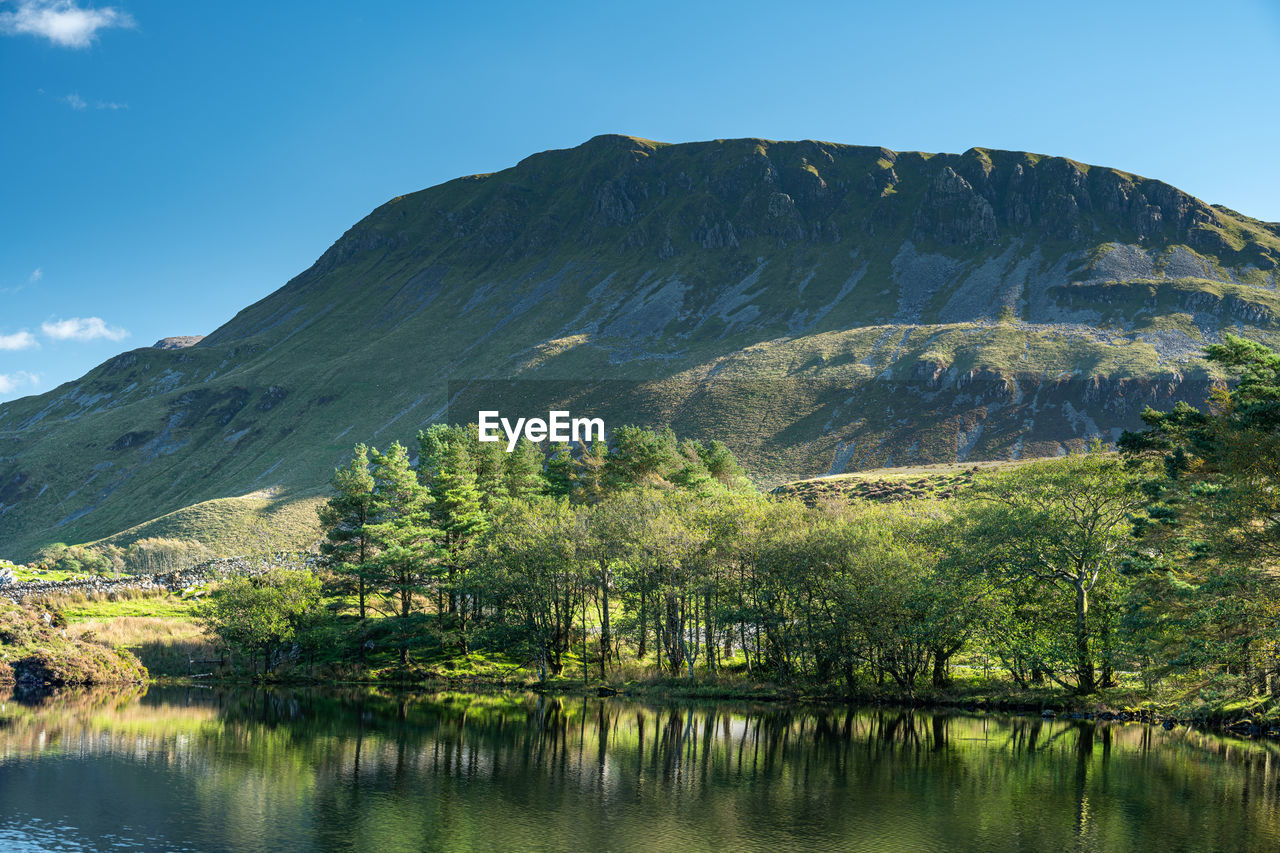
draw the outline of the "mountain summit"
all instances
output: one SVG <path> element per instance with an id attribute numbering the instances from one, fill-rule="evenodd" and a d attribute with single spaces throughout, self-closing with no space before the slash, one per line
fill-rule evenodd
<path id="1" fill-rule="evenodd" d="M 500 391 L 530 407 L 566 406 L 619 423 L 671 425 L 682 435 L 723 439 L 761 483 L 884 465 L 1053 455 L 1138 425 L 1142 407 L 1201 401 L 1216 378 L 1201 358 L 1201 347 L 1229 331 L 1275 343 L 1280 305 L 1280 228 L 1207 203 L 1158 181 L 1058 157 L 982 149 L 951 156 L 832 144 L 744 139 L 670 145 L 624 136 L 601 136 L 576 148 L 539 153 L 502 172 L 462 178 L 388 201 L 350 229 L 309 269 L 203 338 L 169 339 L 116 357 L 48 393 L 0 405 L 0 550 L 17 557 L 48 541 L 88 541 L 198 502 L 270 489 L 278 501 L 316 493 L 355 442 L 408 441 L 426 424 L 481 407 Z"/>

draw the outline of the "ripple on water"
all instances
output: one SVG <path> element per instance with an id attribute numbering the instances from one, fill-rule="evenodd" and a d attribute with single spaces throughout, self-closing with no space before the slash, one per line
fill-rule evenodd
<path id="1" fill-rule="evenodd" d="M 121 833 L 102 833 L 88 839 L 78 828 L 64 822 L 55 822 L 20 813 L 9 815 L 0 820 L 0 851 L 7 853 L 96 853 L 100 851 L 168 851 L 172 853 L 188 853 L 196 848 L 169 843 L 162 838 L 144 835 L 133 837 L 129 835 L 130 827 L 121 827 Z"/>

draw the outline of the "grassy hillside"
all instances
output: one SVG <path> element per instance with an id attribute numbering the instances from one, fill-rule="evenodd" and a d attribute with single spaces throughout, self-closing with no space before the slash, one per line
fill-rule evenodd
<path id="1" fill-rule="evenodd" d="M 732 140 L 674 145 L 609 135 L 569 150 L 539 153 L 500 173 L 464 178 L 391 200 L 353 227 L 309 269 L 191 347 L 128 351 L 49 393 L 0 405 L 0 555 L 20 559 L 42 543 L 106 538 L 156 518 L 154 529 L 242 529 L 242 504 L 207 503 L 271 490 L 281 501 L 316 494 L 355 442 L 406 442 L 431 421 L 470 421 L 480 407 L 529 416 L 560 406 L 616 424 L 672 425 L 682 435 L 725 440 L 761 485 L 864 468 L 1053 455 L 1137 425 L 1143 406 L 1202 401 L 1216 379 L 1198 353 L 1226 328 L 1275 344 L 1280 228 L 1211 206 L 1157 181 L 1055 157 L 977 149 L 953 156 L 821 143 Z M 307 512 L 297 508 L 274 519 L 295 532 Z"/>
<path id="2" fill-rule="evenodd" d="M 162 538 L 202 542 L 216 555 L 231 555 L 306 550 L 320 538 L 321 532 L 316 511 L 325 498 L 314 495 L 281 494 L 273 489 L 242 496 L 205 501 L 129 528 L 100 540 L 96 544 L 110 544 L 125 547 L 141 539 Z"/>
<path id="3" fill-rule="evenodd" d="M 1019 465 L 1028 460 L 941 464 L 872 469 L 852 473 L 807 479 L 783 484 L 773 489 L 774 493 L 798 497 L 811 505 L 830 498 L 894 501 L 916 499 L 935 499 L 944 500 L 960 494 L 981 472 Z"/>

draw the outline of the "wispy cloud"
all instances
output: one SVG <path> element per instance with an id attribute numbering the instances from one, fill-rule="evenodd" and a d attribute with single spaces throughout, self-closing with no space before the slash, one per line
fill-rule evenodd
<path id="1" fill-rule="evenodd" d="M 37 386 L 40 380 L 40 375 L 23 371 L 9 374 L 0 374 L 0 394 L 7 394 L 17 390 L 24 385 Z"/>
<path id="2" fill-rule="evenodd" d="M 43 277 L 43 272 L 41 268 L 36 268 L 30 275 L 25 283 L 4 287 L 0 287 L 0 294 L 11 293 L 17 293 L 27 287 L 38 283 Z"/>
<path id="3" fill-rule="evenodd" d="M 16 333 L 5 335 L 0 335 L 0 351 L 15 351 L 22 350 L 38 346 L 38 342 L 34 335 L 25 329 Z"/>
<path id="4" fill-rule="evenodd" d="M 101 338 L 116 341 L 122 340 L 130 334 L 127 330 L 117 327 L 108 326 L 100 317 L 91 317 L 87 318 L 71 318 L 44 322 L 41 327 L 44 334 L 52 340 L 65 340 L 90 341 Z"/>
<path id="5" fill-rule="evenodd" d="M 42 37 L 59 46 L 73 48 L 84 48 L 92 44 L 100 30 L 111 28 L 132 28 L 137 25 L 131 15 L 114 7 L 92 8 L 81 8 L 75 0 L 17 0 L 17 10 L 0 12 L 0 33 L 12 35 L 24 34 Z"/>
<path id="6" fill-rule="evenodd" d="M 97 100 L 92 103 L 86 100 L 78 93 L 71 93 L 60 97 L 56 99 L 66 104 L 74 110 L 81 111 L 91 108 L 97 110 L 117 111 L 129 109 L 129 104 L 121 102 Z"/>

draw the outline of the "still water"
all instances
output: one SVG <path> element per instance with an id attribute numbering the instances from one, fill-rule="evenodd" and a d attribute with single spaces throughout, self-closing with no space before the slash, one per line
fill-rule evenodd
<path id="1" fill-rule="evenodd" d="M 885 710 L 726 704 L 642 704 L 619 699 L 548 698 L 534 695 L 342 693 L 319 691 L 152 690 L 63 693 L 38 700 L 0 702 L 0 851 L 165 850 L 181 851 L 660 850 L 1072 851 L 1171 850 L 1239 851 L 1280 849 L 1280 748 L 1183 729 L 1170 732 L 1144 725 Z"/>

